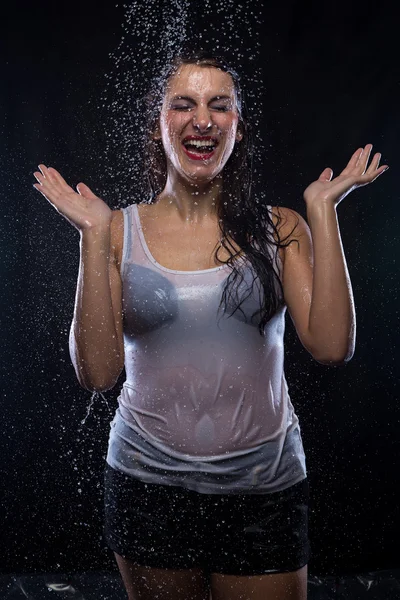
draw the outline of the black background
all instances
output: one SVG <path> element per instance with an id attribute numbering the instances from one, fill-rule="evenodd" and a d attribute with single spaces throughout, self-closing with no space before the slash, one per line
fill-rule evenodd
<path id="1" fill-rule="evenodd" d="M 399 62 L 397 21 L 389 6 L 381 3 L 233 2 L 187 3 L 186 37 L 215 50 L 221 37 L 225 56 L 241 68 L 253 107 L 260 148 L 257 188 L 267 194 L 268 204 L 291 207 L 306 217 L 302 191 L 328 165 L 338 174 L 357 148 L 371 142 L 391 169 L 370 186 L 351 193 L 337 210 L 357 310 L 357 345 L 354 357 L 345 368 L 329 368 L 316 363 L 301 346 L 289 317 L 287 321 L 285 369 L 291 397 L 301 424 L 311 490 L 310 534 L 313 551 L 310 573 L 332 573 L 398 567 L 400 523 L 398 496 L 400 464 L 398 376 L 399 286 L 398 188 L 397 183 L 399 124 Z M 117 569 L 102 537 L 102 478 L 109 428 L 122 381 L 102 398 L 96 397 L 86 419 L 92 395 L 78 386 L 68 353 L 68 333 L 73 310 L 78 263 L 78 234 L 33 188 L 33 172 L 41 162 L 58 169 L 72 186 L 83 180 L 114 208 L 133 199 L 142 185 L 133 177 L 140 152 L 122 129 L 114 128 L 112 138 L 123 137 L 124 153 L 107 144 L 112 108 L 103 92 L 129 69 L 156 50 L 154 44 L 143 49 L 144 27 L 139 21 L 124 31 L 124 6 L 86 2 L 46 3 L 14 2 L 1 20 L 0 109 L 0 169 L 2 279 L 1 294 L 1 363 L 2 433 L 0 437 L 1 508 L 0 515 L 0 568 L 2 572 Z M 116 58 L 123 34 L 132 59 L 116 72 Z M 150 23 L 155 40 L 167 38 L 162 17 Z M 169 4 L 150 3 L 161 16 Z M 146 71 L 129 73 L 146 84 Z"/>

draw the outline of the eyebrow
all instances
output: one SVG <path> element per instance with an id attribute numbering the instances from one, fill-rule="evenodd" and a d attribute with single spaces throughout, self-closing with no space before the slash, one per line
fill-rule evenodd
<path id="1" fill-rule="evenodd" d="M 190 96 L 177 95 L 172 98 L 171 101 L 180 100 L 186 100 L 194 103 L 196 101 L 189 97 Z M 226 96 L 223 95 L 219 96 L 215 96 L 208 101 L 211 102 L 218 100 L 227 100 L 231 101 L 233 99 L 229 96 Z"/>

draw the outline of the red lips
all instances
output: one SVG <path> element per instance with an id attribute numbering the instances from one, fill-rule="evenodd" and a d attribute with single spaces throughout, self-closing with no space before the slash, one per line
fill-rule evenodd
<path id="1" fill-rule="evenodd" d="M 208 160 L 212 157 L 218 144 L 218 139 L 214 137 L 210 136 L 200 136 L 190 135 L 185 137 L 182 141 L 182 145 L 185 152 L 188 157 L 192 160 L 204 160 L 202 161 Z M 185 147 L 185 142 L 189 142 L 193 140 L 194 141 L 212 141 L 214 146 L 213 150 L 209 152 L 205 153 L 196 153 L 192 152 Z"/>

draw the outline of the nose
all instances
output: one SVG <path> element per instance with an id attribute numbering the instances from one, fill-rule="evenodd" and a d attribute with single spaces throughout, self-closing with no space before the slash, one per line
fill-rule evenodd
<path id="1" fill-rule="evenodd" d="M 207 107 L 203 106 L 198 106 L 193 116 L 193 125 L 195 129 L 202 133 L 208 131 L 212 128 L 212 122 L 210 113 Z"/>

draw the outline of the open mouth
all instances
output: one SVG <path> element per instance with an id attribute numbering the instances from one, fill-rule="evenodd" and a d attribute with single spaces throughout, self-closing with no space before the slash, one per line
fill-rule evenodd
<path id="1" fill-rule="evenodd" d="M 209 136 L 202 137 L 196 136 L 187 136 L 182 142 L 183 147 L 188 157 L 194 160 L 205 160 L 211 158 L 214 153 L 216 148 L 218 145 L 218 140 Z"/>

